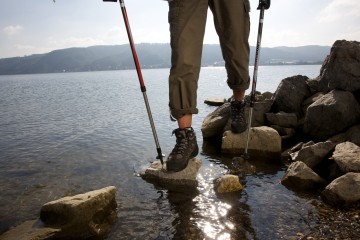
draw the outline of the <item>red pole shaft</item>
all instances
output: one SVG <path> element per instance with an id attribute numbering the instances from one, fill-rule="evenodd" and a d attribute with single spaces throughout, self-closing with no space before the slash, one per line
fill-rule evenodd
<path id="1" fill-rule="evenodd" d="M 163 156 L 158 139 L 153 119 L 151 111 L 146 92 L 146 88 L 144 82 L 142 74 L 141 69 L 136 51 L 135 46 L 132 35 L 128 18 L 125 6 L 124 0 L 120 0 L 120 5 L 125 24 L 129 41 L 136 69 L 144 100 L 149 119 L 149 120 L 151 127 L 158 154 L 157 159 L 160 159 L 162 165 L 163 163 Z"/>
<path id="2" fill-rule="evenodd" d="M 125 5 L 123 0 L 120 0 L 120 5 L 126 28 L 127 33 L 131 49 L 138 76 L 139 81 L 141 88 L 142 91 L 146 91 L 144 82 L 141 70 L 140 65 L 136 51 L 135 46 L 132 35 L 126 10 Z"/>

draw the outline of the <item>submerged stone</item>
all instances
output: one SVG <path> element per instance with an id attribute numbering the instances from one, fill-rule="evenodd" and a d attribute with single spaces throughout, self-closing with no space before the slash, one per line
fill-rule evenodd
<path id="1" fill-rule="evenodd" d="M 55 239 L 56 234 L 58 234 L 61 230 L 56 228 L 46 227 L 44 227 L 42 222 L 39 220 L 31 220 L 23 223 L 13 228 L 6 232 L 2 235 L 0 237 L 1 240 L 5 240 L 26 239 L 34 239 L 38 240 Z"/>
<path id="2" fill-rule="evenodd" d="M 239 177 L 235 175 L 232 175 L 228 174 L 217 178 L 214 182 L 214 187 L 216 192 L 219 193 L 226 193 L 233 192 L 242 191 L 244 187 L 243 186 L 240 182 Z"/>

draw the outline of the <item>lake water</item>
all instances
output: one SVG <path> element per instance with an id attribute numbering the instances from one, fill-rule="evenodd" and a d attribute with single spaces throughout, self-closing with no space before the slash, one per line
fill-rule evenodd
<path id="1" fill-rule="evenodd" d="M 226 84 L 226 73 L 223 67 L 202 68 L 199 82 L 198 101 L 199 114 L 194 117 L 193 123 L 201 150 L 199 156 L 204 161 L 198 176 L 198 187 L 193 191 L 166 191 L 146 182 L 134 174 L 147 166 L 156 156 L 156 150 L 135 70 L 75 73 L 0 76 L 0 234 L 12 226 L 38 217 L 41 206 L 45 203 L 65 196 L 81 193 L 111 185 L 117 187 L 118 219 L 108 239 L 281 239 L 307 231 L 312 223 L 308 219 L 309 212 L 315 211 L 308 198 L 288 190 L 278 182 L 286 170 L 284 165 L 267 162 L 252 161 L 257 168 L 257 172 L 242 179 L 246 189 L 241 193 L 217 197 L 213 189 L 213 180 L 233 169 L 231 158 L 222 156 L 214 149 L 205 148 L 200 130 L 202 122 L 206 115 L 215 109 L 202 103 L 208 97 L 230 97 L 231 93 Z M 148 96 L 162 150 L 167 155 L 172 149 L 176 140 L 170 133 L 178 126 L 169 120 L 167 80 L 169 69 L 152 69 L 143 71 Z M 307 66 L 259 66 L 257 90 L 274 92 L 283 78 L 300 74 L 313 78 L 319 75 L 320 65 Z"/>

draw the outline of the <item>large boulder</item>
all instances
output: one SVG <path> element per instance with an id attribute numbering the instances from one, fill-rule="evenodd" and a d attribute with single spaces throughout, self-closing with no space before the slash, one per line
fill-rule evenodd
<path id="1" fill-rule="evenodd" d="M 321 142 L 308 146 L 304 147 L 300 150 L 296 152 L 290 154 L 292 161 L 299 161 L 303 162 L 309 167 L 313 169 L 322 162 L 325 157 L 333 150 L 336 144 L 332 142 L 328 141 L 326 142 Z"/>
<path id="2" fill-rule="evenodd" d="M 266 113 L 266 118 L 270 125 L 275 125 L 288 128 L 293 128 L 297 127 L 298 122 L 298 118 L 296 114 L 295 113 L 291 113 L 279 112 L 277 113 Z"/>
<path id="3" fill-rule="evenodd" d="M 116 188 L 112 186 L 78 195 L 65 197 L 45 204 L 42 207 L 40 213 L 40 218 L 44 223 L 46 227 L 59 228 L 62 230 L 55 235 L 60 239 L 62 238 L 66 239 L 70 237 L 77 239 L 85 239 L 91 237 L 104 237 L 110 230 L 117 217 L 116 209 L 117 205 L 115 197 Z"/>
<path id="4" fill-rule="evenodd" d="M 314 80 L 309 82 L 309 85 L 317 91 L 324 92 L 328 92 L 334 89 L 336 89 L 353 92 L 360 89 L 360 42 L 354 41 L 337 40 L 333 45 L 331 49 L 330 55 L 328 55 L 323 64 L 320 71 L 320 75 Z"/>
<path id="5" fill-rule="evenodd" d="M 208 115 L 207 115 L 202 124 L 201 130 L 203 135 L 203 138 L 208 138 L 222 135 L 225 127 L 227 123 L 230 116 L 230 104 L 231 103 L 227 102 Z"/>
<path id="6" fill-rule="evenodd" d="M 311 95 L 310 90 L 307 84 L 308 77 L 299 75 L 297 76 L 289 77 L 282 80 L 277 89 L 274 95 L 274 100 L 272 108 L 273 112 L 279 112 L 281 111 L 289 113 L 295 113 L 302 116 L 302 108 L 301 108 L 303 100 Z"/>
<path id="7" fill-rule="evenodd" d="M 273 100 L 265 99 L 265 100 L 257 102 L 255 102 L 253 109 L 252 119 L 251 124 L 252 127 L 257 127 L 265 125 L 265 114 L 269 112 L 273 103 Z M 250 108 L 246 108 L 245 113 L 245 114 L 248 118 L 249 114 Z"/>
<path id="8" fill-rule="evenodd" d="M 261 157 L 265 157 L 271 159 L 280 159 L 281 153 L 281 138 L 277 131 L 269 127 L 264 126 L 260 127 L 255 127 L 250 129 L 250 136 L 248 149 L 249 153 Z M 242 154 L 246 146 L 247 136 L 247 131 L 240 134 L 235 134 L 230 131 L 226 131 L 223 136 L 222 143 L 222 152 L 229 154 Z"/>
<path id="9" fill-rule="evenodd" d="M 333 154 L 333 158 L 334 160 L 340 168 L 342 172 L 346 173 L 349 172 L 356 172 L 360 173 L 360 147 L 355 144 L 351 142 L 344 142 L 346 143 L 341 143 L 336 146 Z"/>
<path id="10" fill-rule="evenodd" d="M 336 134 L 355 124 L 360 118 L 360 107 L 356 100 L 351 92 L 349 92 L 338 90 L 333 90 L 316 101 L 308 107 L 306 114 L 304 125 L 304 132 L 309 135 L 315 139 L 321 140 L 327 138 Z"/>
<path id="11" fill-rule="evenodd" d="M 288 168 L 285 174 L 281 179 L 281 183 L 285 186 L 292 189 L 303 190 L 310 190 L 315 189 L 319 187 L 325 186 L 326 184 L 325 180 L 322 178 L 304 163 L 300 161 L 299 161 L 292 163 Z"/>
<path id="12" fill-rule="evenodd" d="M 347 131 L 345 135 L 346 141 L 352 142 L 353 143 L 359 146 L 360 146 L 360 124 L 359 124 L 357 125 L 356 125 L 347 130 Z"/>
<path id="13" fill-rule="evenodd" d="M 331 182 L 325 189 L 322 193 L 323 199 L 329 203 L 336 206 L 349 206 L 360 201 L 360 173 L 348 173 Z"/>

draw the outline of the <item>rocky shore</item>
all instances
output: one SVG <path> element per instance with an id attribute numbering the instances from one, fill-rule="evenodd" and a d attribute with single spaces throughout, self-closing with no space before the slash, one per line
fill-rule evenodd
<path id="1" fill-rule="evenodd" d="M 306 192 L 318 192 L 321 202 L 317 205 L 326 205 L 334 215 L 331 219 L 340 218 L 348 213 L 350 219 L 337 220 L 337 225 L 341 226 L 347 222 L 349 226 L 343 228 L 348 230 L 347 234 L 338 230 L 337 234 L 342 239 L 353 239 L 351 232 L 360 237 L 358 230 L 360 226 L 358 211 L 360 204 L 360 42 L 340 40 L 335 42 L 321 68 L 320 75 L 314 79 L 299 75 L 286 78 L 282 80 L 274 94 L 268 92 L 264 93 L 257 92 L 251 125 L 249 151 L 253 156 L 269 160 L 279 155 L 288 168 L 285 174 L 281 179 L 282 184 L 293 191 Z M 222 153 L 238 153 L 244 151 L 244 138 L 247 133 L 241 135 L 229 132 L 230 110 L 230 99 L 205 118 L 202 127 L 204 139 L 222 138 Z M 324 237 L 324 226 L 334 226 L 333 220 L 328 220 L 324 217 L 319 222 L 319 228 L 314 230 L 312 236 L 304 236 L 300 234 L 296 239 L 316 239 Z M 264 139 L 259 139 L 255 133 L 261 127 L 268 132 L 275 131 L 275 134 L 259 133 Z M 335 233 L 336 229 L 330 229 L 327 234 Z M 344 211 L 337 212 L 338 208 Z"/>

